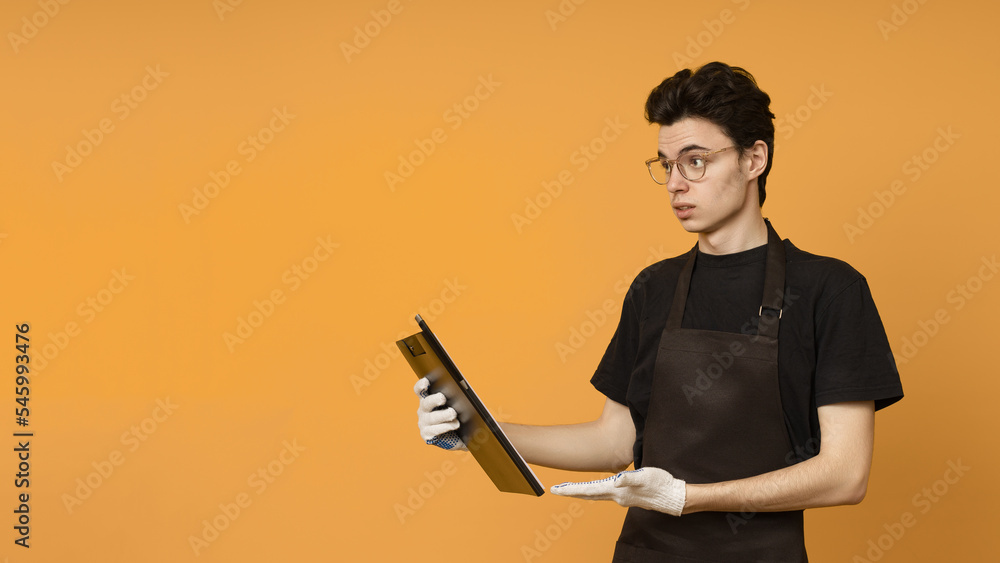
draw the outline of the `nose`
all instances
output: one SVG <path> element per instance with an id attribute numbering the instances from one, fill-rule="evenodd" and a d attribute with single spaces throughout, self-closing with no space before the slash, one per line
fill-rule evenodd
<path id="1" fill-rule="evenodd" d="M 675 166 L 675 168 L 671 172 L 666 185 L 667 190 L 671 194 L 682 192 L 686 192 L 688 189 L 688 181 L 686 180 Z"/>

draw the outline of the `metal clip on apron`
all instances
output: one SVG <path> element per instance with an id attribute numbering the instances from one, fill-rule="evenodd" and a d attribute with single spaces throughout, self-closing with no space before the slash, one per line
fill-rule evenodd
<path id="1" fill-rule="evenodd" d="M 768 221 L 768 240 L 765 280 L 758 335 L 754 335 L 680 328 L 697 253 L 693 250 L 678 279 L 672 306 L 657 353 L 642 450 L 642 465 L 659 467 L 690 484 L 719 482 L 749 477 L 788 466 L 785 458 L 792 449 L 784 423 L 778 380 L 778 330 L 784 290 L 785 254 L 782 242 Z M 723 512 L 702 512 L 675 517 L 639 508 L 629 508 L 615 552 L 613 563 L 684 562 L 806 562 L 802 511 L 756 513 L 750 518 Z M 708 377 L 711 384 L 706 390 L 703 375 L 700 394 L 687 397 L 681 387 L 694 385 L 699 373 Z"/>

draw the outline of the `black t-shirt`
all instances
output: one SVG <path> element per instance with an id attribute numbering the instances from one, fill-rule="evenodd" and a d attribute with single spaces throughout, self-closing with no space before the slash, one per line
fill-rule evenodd
<path id="1" fill-rule="evenodd" d="M 817 407 L 841 402 L 873 400 L 878 410 L 903 398 L 902 387 L 888 341 L 865 278 L 845 262 L 804 252 L 785 239 L 786 269 L 784 306 L 779 326 L 779 387 L 788 435 L 795 449 L 786 460 L 789 465 L 818 454 L 820 435 Z M 639 273 L 626 294 L 619 325 L 591 381 L 605 396 L 629 407 L 636 426 L 635 458 L 640 461 L 644 427 L 658 346 L 672 302 L 676 282 L 688 255 L 684 255 L 655 263 Z M 755 334 L 762 297 L 767 246 L 763 246 L 728 255 L 698 254 L 681 328 Z"/>

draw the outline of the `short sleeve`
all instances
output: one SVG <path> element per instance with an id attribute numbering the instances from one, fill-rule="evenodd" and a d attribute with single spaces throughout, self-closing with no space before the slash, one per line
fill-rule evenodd
<path id="1" fill-rule="evenodd" d="M 815 390 L 817 407 L 847 401 L 874 401 L 876 410 L 889 406 L 903 397 L 902 386 L 883 325 L 866 280 L 860 276 L 830 300 L 817 315 Z"/>
<path id="2" fill-rule="evenodd" d="M 633 298 L 633 292 L 629 291 L 624 299 L 620 321 L 591 381 L 592 385 L 599 391 L 609 398 L 621 404 L 626 404 L 626 398 L 632 372 L 637 358 L 639 337 L 639 325 Z"/>

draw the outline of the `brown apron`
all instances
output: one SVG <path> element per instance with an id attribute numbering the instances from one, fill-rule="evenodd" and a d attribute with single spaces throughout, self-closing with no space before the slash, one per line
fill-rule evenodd
<path id="1" fill-rule="evenodd" d="M 672 306 L 659 344 L 642 447 L 642 465 L 662 468 L 691 484 L 710 483 L 750 477 L 787 466 L 786 457 L 792 449 L 784 421 L 778 382 L 778 329 L 784 291 L 785 254 L 782 242 L 768 221 L 768 241 L 764 290 L 757 335 L 680 328 L 697 253 L 693 250 L 678 279 Z M 676 517 L 640 508 L 629 508 L 615 552 L 613 563 L 684 562 L 806 562 L 802 511 L 753 513 L 754 507 L 747 507 L 744 513 L 702 512 Z"/>

